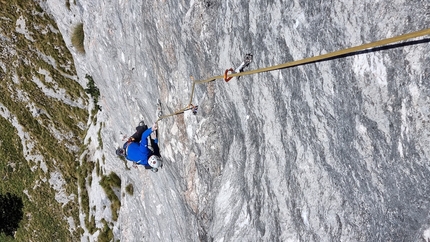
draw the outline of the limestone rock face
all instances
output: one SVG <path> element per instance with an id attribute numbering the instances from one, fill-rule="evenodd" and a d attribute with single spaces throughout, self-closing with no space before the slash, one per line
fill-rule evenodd
<path id="1" fill-rule="evenodd" d="M 115 157 L 114 149 L 123 143 L 122 138 L 131 135 L 141 119 L 150 124 L 156 120 L 156 99 L 160 97 L 165 113 L 174 112 L 189 103 L 193 78 L 199 80 L 222 74 L 225 69 L 238 66 L 247 52 L 255 55 L 249 69 L 256 69 L 322 54 L 430 27 L 430 2 L 394 0 L 386 1 L 215 1 L 211 0 L 115 1 L 78 1 L 68 10 L 62 0 L 47 0 L 46 7 L 52 12 L 68 44 L 72 25 L 84 22 L 86 55 L 75 54 L 75 63 L 81 76 L 91 74 L 101 92 L 99 121 L 104 123 L 102 135 L 106 171 L 113 171 L 120 175 L 124 185 L 134 184 L 134 196 L 124 195 L 118 221 L 114 223 L 114 236 L 122 241 L 394 241 L 416 241 L 429 239 L 430 217 L 430 80 L 429 36 L 336 59 L 271 72 L 236 78 L 227 83 L 220 80 L 196 86 L 193 104 L 199 105 L 198 115 L 186 113 L 159 121 L 160 146 L 165 165 L 157 174 L 141 168 L 128 170 L 122 161 Z M 103 204 L 92 204 L 99 211 Z"/>

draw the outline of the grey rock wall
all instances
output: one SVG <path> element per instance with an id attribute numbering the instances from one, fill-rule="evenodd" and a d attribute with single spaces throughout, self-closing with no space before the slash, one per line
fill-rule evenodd
<path id="1" fill-rule="evenodd" d="M 51 0 L 47 2 L 64 35 L 68 35 L 71 23 L 84 21 L 86 56 L 74 55 L 81 76 L 88 72 L 93 76 L 102 94 L 99 120 L 105 123 L 103 133 L 105 168 L 120 174 L 125 184 L 132 183 L 135 187 L 135 196 L 123 196 L 119 221 L 115 225 L 115 236 L 122 241 L 212 241 L 424 241 L 424 231 L 430 228 L 430 178 L 429 157 L 430 131 L 429 36 L 340 58 L 277 71 L 236 78 L 227 83 L 220 80 L 197 86 L 193 103 L 200 105 L 196 116 L 189 113 L 160 121 L 160 140 L 165 166 L 157 175 L 141 168 L 128 170 L 113 152 L 123 136 L 132 134 L 134 126 L 142 119 L 149 123 L 155 121 L 155 100 L 160 97 L 166 113 L 176 111 L 188 104 L 191 87 L 191 76 L 198 80 L 222 74 L 225 69 L 237 66 L 246 53 L 254 53 L 254 61 L 249 68 L 256 69 L 322 54 L 430 27 L 430 3 L 426 1 L 252 1 L 78 1 L 69 14 L 59 1 Z"/>

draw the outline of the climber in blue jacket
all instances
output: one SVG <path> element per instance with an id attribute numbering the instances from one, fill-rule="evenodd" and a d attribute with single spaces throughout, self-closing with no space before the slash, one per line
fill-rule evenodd
<path id="1" fill-rule="evenodd" d="M 156 131 L 158 127 L 156 123 L 149 129 L 142 121 L 136 129 L 136 133 L 131 136 L 125 144 L 124 142 L 123 148 L 118 148 L 115 153 L 120 156 L 124 156 L 128 160 L 135 162 L 136 164 L 143 165 L 146 169 L 150 169 L 156 173 L 162 166 L 162 162 L 158 144 L 157 138 L 153 139 L 150 138 L 151 133 Z"/>

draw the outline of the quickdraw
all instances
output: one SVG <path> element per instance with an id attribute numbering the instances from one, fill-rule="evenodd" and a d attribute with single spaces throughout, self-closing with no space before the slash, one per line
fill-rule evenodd
<path id="1" fill-rule="evenodd" d="M 228 77 L 228 72 L 230 72 L 234 73 L 234 71 L 231 67 L 230 69 L 225 70 L 224 74 L 224 78 L 225 82 L 226 82 L 230 81 L 233 77 Z"/>

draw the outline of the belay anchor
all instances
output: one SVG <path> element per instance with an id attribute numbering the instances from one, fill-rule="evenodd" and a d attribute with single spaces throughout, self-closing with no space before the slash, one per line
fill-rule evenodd
<path id="1" fill-rule="evenodd" d="M 194 115 L 196 115 L 198 110 L 198 105 L 189 104 L 189 107 L 188 105 L 187 110 L 191 110 Z"/>

